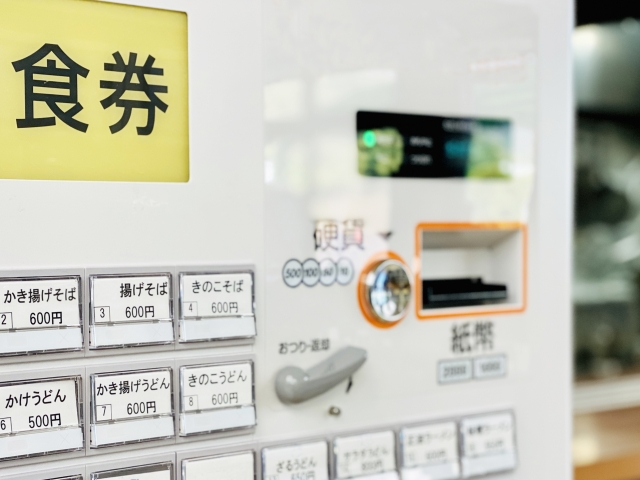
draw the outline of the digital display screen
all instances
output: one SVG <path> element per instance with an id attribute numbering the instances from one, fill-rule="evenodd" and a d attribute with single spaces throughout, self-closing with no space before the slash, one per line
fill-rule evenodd
<path id="1" fill-rule="evenodd" d="M 510 178 L 511 149 L 511 125 L 508 120 L 463 118 L 360 111 L 357 116 L 358 171 L 363 175 L 385 177 L 436 178 Z"/>

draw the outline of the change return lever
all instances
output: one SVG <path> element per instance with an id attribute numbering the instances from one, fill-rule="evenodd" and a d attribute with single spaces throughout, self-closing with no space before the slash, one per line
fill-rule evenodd
<path id="1" fill-rule="evenodd" d="M 321 394 L 329 390 L 349 377 L 363 365 L 367 358 L 366 350 L 355 347 L 345 347 L 315 366 L 306 371 L 298 367 L 290 366 L 285 367 L 278 372 L 275 384 L 277 396 L 284 404 L 295 404 L 303 402 Z"/>

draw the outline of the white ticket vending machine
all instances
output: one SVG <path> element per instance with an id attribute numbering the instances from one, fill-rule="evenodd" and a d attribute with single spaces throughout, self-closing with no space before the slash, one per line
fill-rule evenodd
<path id="1" fill-rule="evenodd" d="M 162 0 L 0 0 L 0 207 L 3 229 L 0 252 L 0 480 L 448 480 L 480 477 L 526 480 L 571 478 L 570 252 L 572 187 L 570 58 L 571 4 L 554 0 L 237 0 L 233 2 Z"/>

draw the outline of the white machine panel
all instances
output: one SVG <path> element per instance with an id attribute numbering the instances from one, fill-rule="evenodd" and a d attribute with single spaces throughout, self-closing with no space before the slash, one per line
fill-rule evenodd
<path id="1" fill-rule="evenodd" d="M 163 0 L 117 0 L 106 2 L 3 0 L 0 4 L 0 128 L 0 203 L 3 207 L 0 265 L 0 480 L 101 479 L 146 480 L 448 480 L 479 477 L 511 480 L 570 479 L 570 256 L 572 213 L 570 38 L 573 13 L 569 0 L 237 0 L 230 2 Z"/>

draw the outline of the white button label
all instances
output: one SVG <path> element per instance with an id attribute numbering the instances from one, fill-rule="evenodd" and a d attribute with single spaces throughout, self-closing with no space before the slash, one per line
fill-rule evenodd
<path id="1" fill-rule="evenodd" d="M 460 424 L 460 430 L 462 437 L 462 462 L 464 478 L 496 472 L 510 470 L 516 467 L 515 431 L 514 420 L 511 412 L 464 418 Z"/>
<path id="2" fill-rule="evenodd" d="M 396 470 L 395 453 L 395 434 L 391 431 L 387 431 L 347 437 L 339 437 L 334 440 L 334 452 L 336 463 L 336 472 L 338 480 L 353 477 L 376 474 Z"/>
<path id="3" fill-rule="evenodd" d="M 478 379 L 482 379 L 502 377 L 506 375 L 507 371 L 507 360 L 505 355 L 498 355 L 494 356 L 476 358 L 474 361 L 474 376 Z"/>
<path id="4" fill-rule="evenodd" d="M 170 303 L 171 297 L 171 277 L 168 273 L 160 275 L 130 276 L 91 276 L 90 283 L 92 302 L 91 312 L 93 324 L 133 322 L 161 320 L 172 320 Z"/>
<path id="5" fill-rule="evenodd" d="M 180 368 L 181 381 L 182 411 L 186 412 L 252 405 L 254 404 L 252 366 L 251 362 L 187 367 Z"/>
<path id="6" fill-rule="evenodd" d="M 21 329 L 35 329 L 79 326 L 81 322 L 79 297 L 80 283 L 80 277 L 54 277 L 50 278 L 39 278 L 19 280 L 0 280 L 0 330 Z"/>
<path id="7" fill-rule="evenodd" d="M 463 436 L 463 448 L 465 457 L 476 457 L 499 454 L 514 451 L 514 437 L 513 418 L 510 413 L 498 414 L 464 419 L 461 424 L 461 428 Z"/>
<path id="8" fill-rule="evenodd" d="M 263 449 L 262 453 L 263 463 L 263 480 L 328 480 L 329 476 L 328 471 L 328 449 L 326 441 L 317 442 L 283 447 L 272 447 Z"/>
<path id="9" fill-rule="evenodd" d="M 152 416 L 172 415 L 172 406 L 171 369 L 162 369 L 125 373 L 92 375 L 92 404 L 94 408 L 94 422 L 105 422 L 113 420 L 121 420 Z"/>
<path id="10" fill-rule="evenodd" d="M 246 453 L 187 460 L 182 461 L 182 480 L 210 480 L 213 476 L 217 480 L 254 480 L 255 476 L 254 455 L 251 451 Z"/>
<path id="11" fill-rule="evenodd" d="M 107 479 L 110 480 L 172 480 L 173 464 L 168 463 L 166 464 L 141 466 L 114 470 L 110 470 L 91 474 L 90 479 L 95 480 Z"/>
<path id="12" fill-rule="evenodd" d="M 182 318 L 211 317 L 228 317 L 253 315 L 253 284 L 252 275 L 248 273 L 222 273 L 218 274 L 181 274 L 181 283 Z"/>
<path id="13" fill-rule="evenodd" d="M 36 381 L 4 386 L 0 386 L 0 437 L 12 433 L 29 432 L 35 432 L 40 430 L 79 427 L 77 388 L 78 379 L 70 378 L 68 379 Z"/>
<path id="14" fill-rule="evenodd" d="M 445 463 L 458 463 L 458 445 L 457 426 L 455 422 L 448 422 L 446 423 L 427 425 L 402 429 L 401 433 L 402 445 L 402 453 L 403 467 L 410 467 L 428 466 Z"/>

